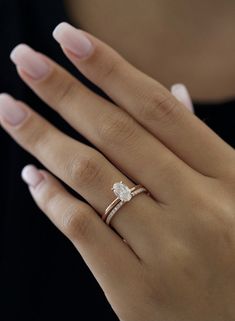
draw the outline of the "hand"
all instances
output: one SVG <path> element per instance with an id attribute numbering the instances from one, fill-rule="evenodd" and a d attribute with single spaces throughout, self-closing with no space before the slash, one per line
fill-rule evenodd
<path id="1" fill-rule="evenodd" d="M 0 99 L 1 125 L 19 144 L 42 162 L 49 170 L 86 199 L 88 204 L 71 196 L 49 172 L 29 166 L 24 169 L 23 176 L 35 201 L 61 231 L 70 239 L 82 256 L 96 278 L 117 315 L 123 321 L 235 321 L 235 181 L 235 151 L 180 103 L 170 92 L 156 81 L 133 67 L 111 48 L 93 36 L 63 23 L 56 28 L 54 36 L 60 44 L 65 54 L 85 76 L 106 92 L 112 98 L 113 104 L 92 92 L 62 68 L 48 58 L 24 45 L 17 47 L 11 56 L 21 77 L 35 93 L 57 112 L 72 126 L 96 145 L 100 152 L 73 139 L 61 132 L 23 103 L 3 94 Z M 136 184 L 143 184 L 151 194 L 143 193 L 135 197 L 120 209 L 111 221 L 112 229 L 99 218 L 114 198 L 111 186 L 120 180 L 130 187 Z"/>

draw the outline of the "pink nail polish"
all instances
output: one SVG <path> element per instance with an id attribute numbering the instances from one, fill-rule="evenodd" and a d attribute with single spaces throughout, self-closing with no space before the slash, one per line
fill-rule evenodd
<path id="1" fill-rule="evenodd" d="M 36 187 L 44 178 L 43 176 L 34 165 L 27 165 L 27 166 L 23 168 L 21 175 L 23 180 L 30 186 L 32 187 Z"/>
<path id="2" fill-rule="evenodd" d="M 180 84 L 176 84 L 171 87 L 171 91 L 174 96 L 181 102 L 191 111 L 193 112 L 194 110 L 193 104 L 189 93 L 185 85 L 178 83 Z"/>
<path id="3" fill-rule="evenodd" d="M 82 31 L 75 28 L 69 24 L 64 22 L 58 25 L 55 29 L 53 33 L 55 40 L 59 42 L 61 46 L 69 50 L 70 51 L 79 58 L 84 58 L 88 57 L 91 53 L 93 49 L 93 46 L 91 42 L 85 35 Z"/>
<path id="4" fill-rule="evenodd" d="M 36 80 L 43 78 L 49 73 L 50 69 L 50 67 L 47 62 L 43 59 L 41 55 L 28 46 L 24 44 L 21 44 L 16 47 L 15 47 L 11 53 L 10 57 L 13 62 L 19 67 L 25 71 L 31 77 Z"/>
<path id="5" fill-rule="evenodd" d="M 7 94 L 0 94 L 0 117 L 1 117 L 8 123 L 13 126 L 16 126 L 20 124 L 26 118 L 27 114 L 26 110 L 23 109 L 17 102 L 17 101 Z"/>

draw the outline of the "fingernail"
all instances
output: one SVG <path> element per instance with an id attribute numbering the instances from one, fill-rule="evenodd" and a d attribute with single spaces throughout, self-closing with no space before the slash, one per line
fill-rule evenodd
<path id="1" fill-rule="evenodd" d="M 64 22 L 61 22 L 55 29 L 53 33 L 53 38 L 60 43 L 62 47 L 66 48 L 79 58 L 84 58 L 88 57 L 91 53 L 93 49 L 93 46 L 91 42 L 85 35 L 82 31 L 75 28 L 69 24 Z"/>
<path id="2" fill-rule="evenodd" d="M 24 44 L 20 44 L 14 48 L 10 55 L 11 60 L 19 67 L 25 71 L 30 77 L 36 80 L 43 78 L 49 73 L 50 69 L 50 67 L 47 62 L 43 59 L 41 55 L 28 46 Z"/>
<path id="3" fill-rule="evenodd" d="M 181 102 L 191 111 L 192 111 L 193 113 L 194 109 L 190 95 L 185 85 L 181 84 L 176 84 L 172 86 L 171 89 L 172 94 Z"/>
<path id="4" fill-rule="evenodd" d="M 0 117 L 1 117 L 8 123 L 13 126 L 16 126 L 20 124 L 26 118 L 27 114 L 27 113 L 17 102 L 17 101 L 7 94 L 0 94 Z"/>
<path id="5" fill-rule="evenodd" d="M 34 165 L 26 165 L 28 166 L 24 167 L 21 173 L 21 176 L 25 183 L 32 187 L 36 187 L 44 178 L 42 174 L 39 171 Z"/>

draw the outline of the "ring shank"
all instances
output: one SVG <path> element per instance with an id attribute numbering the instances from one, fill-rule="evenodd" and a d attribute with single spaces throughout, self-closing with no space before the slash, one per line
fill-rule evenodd
<path id="1" fill-rule="evenodd" d="M 104 215 L 103 213 L 102 220 L 108 225 L 110 225 L 111 221 L 120 208 L 127 202 L 122 201 L 118 198 L 116 198 L 106 209 Z M 136 185 L 130 189 L 132 197 L 131 199 L 137 195 L 144 192 L 147 193 L 148 193 L 147 189 L 141 185 Z"/>

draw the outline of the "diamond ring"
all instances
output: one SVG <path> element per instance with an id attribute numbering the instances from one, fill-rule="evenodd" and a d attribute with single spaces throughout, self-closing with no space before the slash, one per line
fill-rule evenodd
<path id="1" fill-rule="evenodd" d="M 137 185 L 131 188 L 130 188 L 121 181 L 122 182 L 114 183 L 114 184 L 111 190 L 113 191 L 116 196 L 116 199 L 106 208 L 105 212 L 102 217 L 102 220 L 109 226 L 112 219 L 117 212 L 124 204 L 128 202 L 135 196 L 139 194 L 144 192 L 148 193 L 147 189 L 145 188 L 141 185 Z"/>

